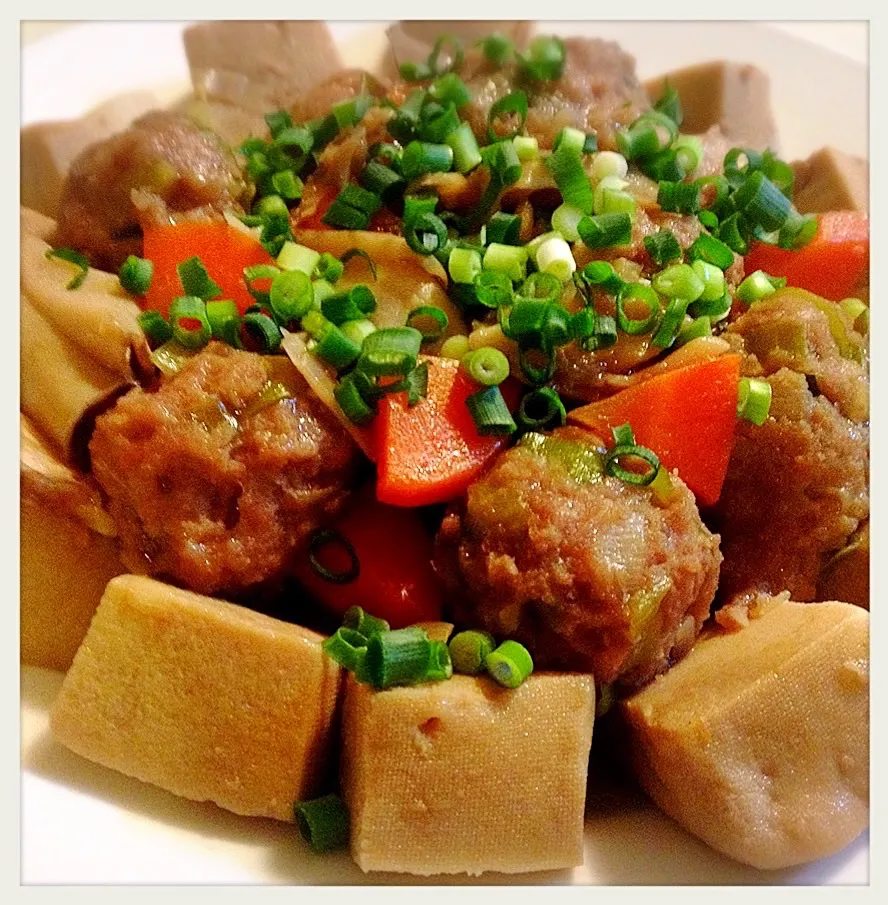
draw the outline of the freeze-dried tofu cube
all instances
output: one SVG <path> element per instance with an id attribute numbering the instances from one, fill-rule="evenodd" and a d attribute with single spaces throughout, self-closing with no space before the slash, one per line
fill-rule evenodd
<path id="1" fill-rule="evenodd" d="M 523 872 L 570 867 L 582 863 L 585 789 L 594 715 L 594 683 L 591 676 L 572 674 L 534 674 L 515 690 L 504 689 L 486 677 L 457 676 L 443 682 L 377 691 L 349 680 L 343 706 L 342 785 L 351 813 L 351 852 L 357 864 L 365 871 L 399 871 L 422 875 L 441 873 Z"/>
<path id="2" fill-rule="evenodd" d="M 292 821 L 294 801 L 313 796 L 326 770 L 341 671 L 320 648 L 323 636 L 226 602 L 197 595 L 142 576 L 124 575 L 110 581 L 85 638 L 64 681 L 50 717 L 55 738 L 80 755 L 190 799 L 213 802 L 236 813 Z"/>

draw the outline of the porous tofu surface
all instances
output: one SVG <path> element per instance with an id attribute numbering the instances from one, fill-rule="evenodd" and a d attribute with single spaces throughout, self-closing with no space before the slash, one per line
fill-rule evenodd
<path id="1" fill-rule="evenodd" d="M 628 730 L 635 775 L 656 803 L 681 825 L 727 855 L 761 869 L 777 869 L 816 860 L 839 851 L 868 826 L 868 716 L 869 624 L 866 610 L 844 603 L 798 603 L 760 596 L 737 620 L 721 620 L 730 628 L 699 642 L 687 657 L 621 706 Z"/>
<path id="2" fill-rule="evenodd" d="M 356 862 L 364 871 L 399 871 L 422 875 L 445 873 L 520 872 L 571 867 L 582 863 L 584 799 L 594 714 L 594 680 L 588 675 L 537 673 L 515 690 L 504 689 L 486 677 L 455 676 L 446 682 L 378 691 L 350 680 L 346 684 L 343 712 L 342 788 L 351 812 L 351 851 Z"/>
<path id="3" fill-rule="evenodd" d="M 293 820 L 293 801 L 313 796 L 326 769 L 340 679 L 340 669 L 322 652 L 320 635 L 220 600 L 201 596 L 141 576 L 123 575 L 110 581 L 85 638 L 64 681 L 50 717 L 55 738 L 80 755 L 190 799 L 211 801 L 238 814 Z"/>

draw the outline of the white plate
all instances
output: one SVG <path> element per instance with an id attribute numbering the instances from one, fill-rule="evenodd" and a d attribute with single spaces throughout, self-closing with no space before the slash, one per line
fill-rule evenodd
<path id="1" fill-rule="evenodd" d="M 25 667 L 22 671 L 22 719 L 21 878 L 24 883 L 259 883 L 271 884 L 414 883 L 414 878 L 383 874 L 364 876 L 346 855 L 311 856 L 292 827 L 265 820 L 240 818 L 208 804 L 195 804 L 86 761 L 54 743 L 47 729 L 47 712 L 62 680 L 59 674 Z M 582 33 L 615 39 L 636 56 L 642 79 L 690 63 L 723 57 L 758 65 L 771 74 L 773 104 L 782 154 L 791 160 L 827 144 L 865 156 L 868 124 L 865 23 L 858 34 L 841 25 L 844 55 L 829 52 L 830 26 L 781 28 L 744 23 L 563 23 L 545 23 L 545 29 L 562 34 Z M 641 799 L 599 788 L 592 774 L 584 867 L 569 871 L 516 876 L 487 875 L 479 880 L 447 877 L 442 883 L 745 884 L 862 884 L 868 882 L 868 832 L 837 856 L 796 870 L 762 873 L 732 862 L 707 848 Z M 51 34 L 25 49 L 22 60 L 22 123 L 77 117 L 113 93 L 149 87 L 170 100 L 187 87 L 188 73 L 180 38 L 182 23 L 85 23 Z M 350 62 L 370 66 L 384 45 L 380 23 L 337 23 L 332 26 Z M 809 34 L 817 44 L 799 37 Z"/>

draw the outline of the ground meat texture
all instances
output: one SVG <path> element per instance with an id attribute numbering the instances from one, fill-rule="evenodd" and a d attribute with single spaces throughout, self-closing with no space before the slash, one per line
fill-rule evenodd
<path id="1" fill-rule="evenodd" d="M 491 470 L 469 488 L 466 498 L 448 511 L 436 541 L 435 565 L 443 581 L 449 583 L 458 621 L 521 641 L 529 647 L 539 668 L 591 671 L 598 681 L 635 686 L 648 680 L 686 652 L 706 618 L 716 589 L 720 560 L 718 538 L 703 525 L 690 490 L 673 476 L 674 493 L 664 505 L 656 502 L 652 491 L 605 475 L 579 481 L 570 475 L 558 450 L 570 449 L 594 456 L 593 436 L 578 428 L 562 428 L 552 434 L 539 451 L 520 443 L 499 457 Z"/>
<path id="2" fill-rule="evenodd" d="M 124 563 L 133 571 L 159 576 L 200 593 L 234 592 L 284 574 L 291 556 L 321 520 L 333 514 L 344 501 L 357 457 L 354 445 L 332 414 L 319 402 L 286 359 L 255 355 L 213 342 L 153 394 L 134 389 L 98 420 L 90 446 L 93 472 L 109 499 L 109 510 L 119 530 Z M 281 382 L 290 397 L 277 401 L 267 392 Z"/>
<path id="3" fill-rule="evenodd" d="M 142 225 L 148 218 L 167 222 L 184 214 L 193 217 L 219 217 L 225 208 L 241 212 L 253 193 L 232 150 L 213 133 L 201 128 L 183 113 L 156 110 L 136 120 L 128 129 L 87 148 L 74 162 L 65 182 L 59 207 L 57 245 L 76 248 L 86 254 L 93 266 L 115 271 L 129 254 L 142 254 Z"/>
<path id="4" fill-rule="evenodd" d="M 490 107 L 501 98 L 519 87 L 527 92 L 529 109 L 526 125 L 528 134 L 537 137 L 542 148 L 549 149 L 561 128 L 569 126 L 597 133 L 600 149 L 615 149 L 615 130 L 629 125 L 642 112 L 650 108 L 650 102 L 636 75 L 634 59 L 614 43 L 601 40 L 573 37 L 564 40 L 566 59 L 561 79 L 551 82 L 526 82 L 521 80 L 517 66 L 513 62 L 498 69 L 478 54 L 468 53 L 461 73 L 473 95 L 473 100 L 460 111 L 461 117 L 469 121 L 479 141 L 487 142 L 487 119 Z"/>
<path id="5" fill-rule="evenodd" d="M 725 559 L 718 596 L 725 602 L 759 591 L 777 593 L 788 590 L 796 601 L 816 600 L 818 579 L 834 553 L 841 549 L 869 512 L 868 478 L 869 466 L 868 382 L 862 341 L 838 307 L 798 290 L 787 290 L 754 305 L 723 334 L 740 351 L 745 351 L 742 373 L 768 380 L 773 392 L 769 417 L 761 427 L 740 420 L 726 480 L 711 522 L 721 533 Z"/>

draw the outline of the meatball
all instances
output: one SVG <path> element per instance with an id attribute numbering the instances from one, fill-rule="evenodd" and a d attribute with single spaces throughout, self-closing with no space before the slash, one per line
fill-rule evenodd
<path id="1" fill-rule="evenodd" d="M 722 535 L 723 563 L 720 597 L 726 602 L 745 594 L 790 592 L 795 601 L 817 600 L 817 581 L 831 556 L 842 548 L 869 512 L 868 479 L 869 466 L 868 385 L 862 340 L 839 307 L 800 290 L 785 290 L 751 307 L 723 334 L 744 354 L 743 373 L 767 380 L 773 390 L 769 418 L 760 426 L 740 421 L 723 490 L 712 521 Z"/>
<path id="2" fill-rule="evenodd" d="M 538 667 L 592 672 L 598 681 L 633 686 L 644 683 L 688 650 L 705 620 L 716 589 L 721 560 L 717 538 L 702 523 L 692 493 L 673 475 L 671 495 L 661 504 L 650 488 L 633 485 L 601 473 L 602 453 L 593 434 L 570 426 L 547 436 L 532 433 L 498 458 L 490 471 L 469 487 L 466 499 L 447 512 L 436 540 L 435 565 L 443 581 L 449 583 L 458 621 L 522 641 L 531 650 Z"/>
<path id="3" fill-rule="evenodd" d="M 59 208 L 56 244 L 81 250 L 95 267 L 116 271 L 129 254 L 142 254 L 142 225 L 148 221 L 169 222 L 170 218 L 219 216 L 225 208 L 241 212 L 253 193 L 231 149 L 212 132 L 202 129 L 183 113 L 156 110 L 136 120 L 128 129 L 85 149 L 73 163 L 62 190 Z"/>
<path id="4" fill-rule="evenodd" d="M 601 148 L 615 149 L 615 130 L 627 126 L 650 106 L 649 98 L 637 78 L 634 59 L 615 43 L 596 39 L 573 37 L 564 40 L 566 55 L 562 75 L 557 81 L 533 83 L 521 82 L 516 64 L 508 64 L 500 68 L 494 67 L 479 54 L 468 54 L 461 73 L 473 95 L 473 100 L 461 110 L 461 116 L 469 122 L 479 140 L 487 141 L 487 119 L 490 108 L 499 99 L 518 88 L 525 90 L 528 96 L 527 132 L 538 139 L 542 148 L 551 148 L 557 134 L 566 126 L 595 131 Z"/>
<path id="5" fill-rule="evenodd" d="M 134 389 L 97 420 L 90 447 L 94 475 L 108 497 L 110 513 L 119 530 L 124 564 L 135 572 L 156 575 L 201 593 L 232 592 L 284 575 L 292 554 L 324 518 L 334 514 L 345 500 L 357 457 L 354 444 L 334 416 L 312 393 L 287 359 L 244 352 L 218 343 L 211 343 L 154 393 Z"/>

